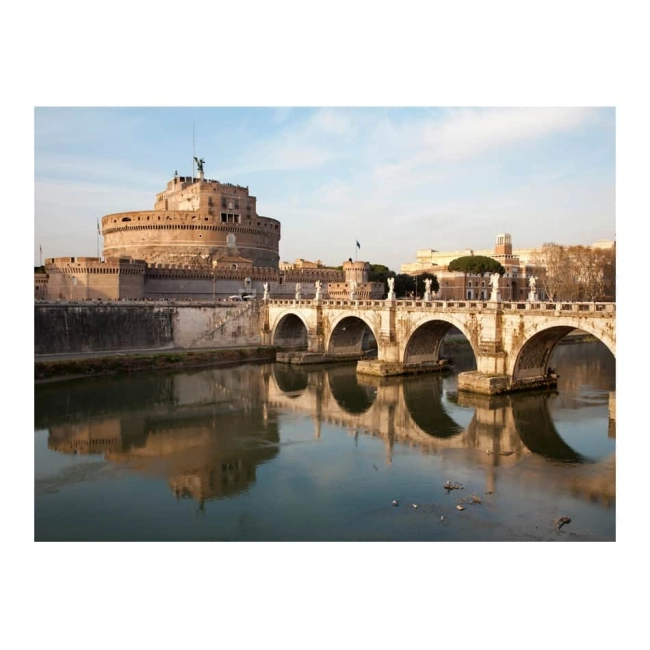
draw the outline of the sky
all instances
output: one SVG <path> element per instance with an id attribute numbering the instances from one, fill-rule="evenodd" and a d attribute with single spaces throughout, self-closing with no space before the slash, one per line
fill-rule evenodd
<path id="1" fill-rule="evenodd" d="M 97 220 L 110 213 L 153 209 L 155 196 L 175 174 L 191 175 L 193 154 L 205 160 L 205 177 L 246 186 L 257 199 L 258 214 L 281 221 L 280 259 L 288 262 L 300 258 L 336 266 L 352 256 L 399 271 L 400 265 L 414 261 L 418 249 L 450 250 L 491 249 L 498 233 L 510 232 L 514 247 L 536 247 L 548 242 L 572 245 L 615 239 L 615 108 L 563 107 L 524 108 L 504 107 L 290 107 L 34 107 L 35 236 L 33 261 L 58 256 L 96 256 L 103 243 L 97 235 Z"/>

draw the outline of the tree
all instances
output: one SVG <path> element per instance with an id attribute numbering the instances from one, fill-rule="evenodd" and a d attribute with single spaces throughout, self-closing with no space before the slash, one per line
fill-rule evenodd
<path id="1" fill-rule="evenodd" d="M 449 271 L 458 271 L 464 273 L 464 286 L 466 283 L 468 274 L 473 274 L 481 277 L 487 273 L 497 273 L 502 276 L 506 273 L 505 268 L 495 259 L 485 256 L 475 256 L 465 256 L 452 260 L 448 266 Z M 465 292 L 465 286 L 462 291 Z"/>
<path id="2" fill-rule="evenodd" d="M 410 294 L 414 294 L 415 290 L 415 279 L 411 276 L 407 274 L 398 274 L 393 276 L 395 279 L 394 291 L 397 298 L 406 297 Z"/>
<path id="3" fill-rule="evenodd" d="M 495 259 L 485 256 L 464 256 L 451 261 L 448 266 L 449 271 L 459 271 L 465 274 L 474 274 L 482 276 L 486 273 L 498 273 L 503 276 L 506 272 L 504 267 Z"/>
<path id="4" fill-rule="evenodd" d="M 388 277 L 394 277 L 394 272 L 390 270 L 387 266 L 380 264 L 370 264 L 369 270 L 369 274 L 368 278 L 369 282 L 381 282 L 385 284 Z"/>
<path id="5" fill-rule="evenodd" d="M 554 243 L 545 243 L 538 252 L 534 255 L 532 260 L 535 265 L 541 269 L 543 269 L 538 278 L 546 295 L 552 299 L 555 299 L 568 292 L 568 279 L 565 272 L 567 263 L 567 256 L 565 253 L 564 247 Z"/>
<path id="6" fill-rule="evenodd" d="M 615 301 L 616 263 L 615 249 L 604 249 L 581 246 L 572 246 L 566 247 L 553 243 L 545 243 L 534 258 L 534 263 L 543 269 L 539 274 L 539 280 L 546 294 L 553 299 L 561 301 Z"/>

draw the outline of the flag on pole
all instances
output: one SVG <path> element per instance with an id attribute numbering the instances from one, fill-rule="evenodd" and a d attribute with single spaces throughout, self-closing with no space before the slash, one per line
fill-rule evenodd
<path id="1" fill-rule="evenodd" d="M 359 250 L 360 248 L 360 244 L 358 240 L 356 242 L 356 246 Z"/>
<path id="2" fill-rule="evenodd" d="M 99 227 L 99 222 L 97 219 L 97 230 L 98 234 L 101 234 L 100 225 Z"/>

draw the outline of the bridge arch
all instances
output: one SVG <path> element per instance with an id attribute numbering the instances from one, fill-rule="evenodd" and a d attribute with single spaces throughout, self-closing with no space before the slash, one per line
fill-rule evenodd
<path id="1" fill-rule="evenodd" d="M 510 351 L 507 368 L 507 372 L 514 382 L 530 378 L 546 376 L 549 370 L 549 362 L 553 351 L 560 341 L 573 331 L 578 330 L 593 336 L 605 345 L 615 358 L 615 339 L 602 327 L 596 327 L 600 323 L 587 321 L 576 323 L 576 319 L 566 318 L 556 318 L 553 322 L 541 327 L 536 324 L 523 327 L 522 335 L 514 341 Z"/>
<path id="2" fill-rule="evenodd" d="M 308 344 L 308 325 L 300 314 L 292 311 L 287 311 L 279 314 L 275 322 L 271 327 L 272 335 L 272 345 L 299 349 L 304 348 L 306 349 Z"/>
<path id="3" fill-rule="evenodd" d="M 377 348 L 377 337 L 373 325 L 361 316 L 341 314 L 331 321 L 328 335 L 325 346 L 326 351 L 330 353 L 355 353 Z"/>
<path id="4" fill-rule="evenodd" d="M 434 315 L 427 315 L 416 320 L 406 338 L 401 356 L 401 363 L 408 364 L 433 362 L 440 360 L 440 352 L 446 335 L 453 326 L 460 331 L 470 344 L 474 357 L 479 357 L 475 344 L 475 336 L 467 326 L 467 321 L 452 317 L 445 314 L 436 314 Z"/>

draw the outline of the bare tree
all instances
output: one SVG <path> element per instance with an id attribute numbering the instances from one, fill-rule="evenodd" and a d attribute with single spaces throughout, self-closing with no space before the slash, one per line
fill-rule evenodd
<path id="1" fill-rule="evenodd" d="M 534 259 L 535 264 L 543 269 L 538 278 L 546 294 L 553 299 L 571 301 L 615 301 L 615 249 L 601 249 L 583 246 L 566 247 L 553 243 L 548 243 L 543 245 Z"/>

